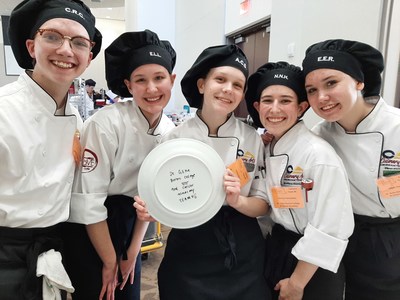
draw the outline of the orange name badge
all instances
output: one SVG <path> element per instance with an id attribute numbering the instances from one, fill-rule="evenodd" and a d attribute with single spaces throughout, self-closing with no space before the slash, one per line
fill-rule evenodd
<path id="1" fill-rule="evenodd" d="M 304 208 L 304 201 L 302 195 L 302 191 L 300 186 L 296 186 L 291 187 L 272 187 L 272 196 L 275 209 L 276 208 Z"/>
<path id="2" fill-rule="evenodd" d="M 235 162 L 228 166 L 229 169 L 239 177 L 241 186 L 242 188 L 248 182 L 250 178 L 247 171 L 242 159 L 240 158 L 235 161 Z"/>
<path id="3" fill-rule="evenodd" d="M 392 198 L 399 197 L 400 195 L 400 175 L 396 175 L 392 176 L 379 178 L 377 180 L 377 184 L 379 189 L 380 195 L 384 198 Z"/>

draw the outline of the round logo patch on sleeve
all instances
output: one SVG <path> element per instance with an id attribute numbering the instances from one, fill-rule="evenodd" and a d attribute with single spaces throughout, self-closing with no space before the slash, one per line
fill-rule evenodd
<path id="1" fill-rule="evenodd" d="M 92 151 L 88 149 L 85 149 L 83 154 L 82 169 L 82 173 L 87 173 L 92 171 L 97 167 L 98 163 L 98 158 L 96 154 Z"/>

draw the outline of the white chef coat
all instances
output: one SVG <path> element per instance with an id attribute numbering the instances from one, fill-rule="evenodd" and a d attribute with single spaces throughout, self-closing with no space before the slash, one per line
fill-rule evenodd
<path id="1" fill-rule="evenodd" d="M 400 197 L 390 198 L 386 199 L 381 197 L 376 182 L 377 178 L 384 176 L 389 171 L 396 171 L 400 172 L 400 109 L 387 105 L 382 98 L 376 97 L 371 97 L 364 100 L 370 103 L 376 104 L 373 110 L 357 125 L 355 133 L 348 133 L 336 122 L 329 122 L 323 121 L 314 127 L 313 131 L 329 142 L 336 151 L 343 161 L 348 173 L 351 189 L 351 196 L 354 214 L 376 217 L 389 218 L 395 218 L 400 216 Z"/>
<path id="2" fill-rule="evenodd" d="M 246 196 L 256 196 L 266 200 L 266 193 L 263 175 L 264 170 L 263 159 L 263 144 L 261 138 L 254 128 L 235 118 L 233 113 L 225 123 L 218 128 L 217 136 L 209 136 L 209 130 L 207 126 L 196 113 L 194 117 L 186 121 L 174 129 L 165 136 L 162 140 L 168 140 L 176 138 L 191 138 L 205 143 L 212 147 L 219 154 L 227 167 L 239 157 L 243 160 L 250 178 L 249 182 L 241 188 L 241 195 Z"/>
<path id="3" fill-rule="evenodd" d="M 26 73 L 22 73 L 16 81 L 0 88 L 0 226 L 29 228 L 34 227 L 48 227 L 67 220 L 69 215 L 70 198 L 75 168 L 75 164 L 73 156 L 73 140 L 76 129 L 82 127 L 82 121 L 77 110 L 67 102 L 64 115 L 56 115 L 56 101 Z"/>
<path id="4" fill-rule="evenodd" d="M 84 107 L 85 111 L 84 114 L 85 120 L 91 116 L 94 109 L 94 102 L 92 98 L 85 91 Z"/>
<path id="5" fill-rule="evenodd" d="M 311 263 L 333 272 L 337 271 L 347 245 L 349 236 L 353 233 L 354 225 L 353 213 L 351 208 L 350 191 L 348 180 L 344 167 L 340 159 L 330 145 L 307 129 L 303 122 L 300 121 L 281 137 L 271 150 L 270 145 L 266 146 L 266 161 L 268 196 L 272 208 L 271 217 L 273 221 L 294 232 L 303 235 L 293 248 L 292 253 L 297 259 Z M 309 179 L 313 181 L 313 188 L 308 193 L 308 202 L 306 202 L 306 191 L 302 189 L 304 208 L 276 208 L 272 200 L 272 187 L 282 187 L 295 186 L 300 187 L 302 179 Z"/>
<path id="6" fill-rule="evenodd" d="M 107 196 L 122 195 L 133 197 L 138 194 L 137 181 L 140 167 L 144 159 L 151 150 L 161 142 L 161 136 L 176 126 L 163 114 L 157 126 L 153 129 L 149 129 L 149 123 L 134 100 L 127 102 L 119 102 L 103 108 L 85 122 L 81 140 L 84 151 L 82 165 L 76 177 L 72 197 L 70 222 L 86 224 L 96 223 L 107 219 L 107 210 L 104 204 Z"/>

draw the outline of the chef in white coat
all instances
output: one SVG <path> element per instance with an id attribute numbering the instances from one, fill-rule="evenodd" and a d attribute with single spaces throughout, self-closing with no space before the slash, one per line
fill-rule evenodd
<path id="1" fill-rule="evenodd" d="M 147 154 L 160 143 L 163 135 L 175 126 L 163 112 L 170 99 L 175 76 L 172 72 L 176 61 L 176 54 L 169 41 L 161 41 L 155 33 L 149 30 L 123 33 L 105 49 L 106 77 L 108 87 L 117 94 L 126 97 L 133 96 L 133 101 L 119 102 L 103 108 L 84 123 L 82 135 L 83 159 L 81 167 L 77 175 L 73 191 L 70 221 L 78 224 L 71 224 L 70 246 L 67 250 L 71 257 L 68 267 L 75 288 L 74 299 L 101 299 L 105 296 L 117 299 L 140 300 L 141 255 L 140 250 L 148 224 L 136 218 L 136 211 L 133 207 L 133 197 L 138 194 L 137 180 L 140 167 Z"/>
<path id="2" fill-rule="evenodd" d="M 95 27 L 95 19 L 88 7 L 80 1 L 47 0 L 33 0 L 20 2 L 12 12 L 10 17 L 9 36 L 12 49 L 19 66 L 25 70 L 16 81 L 0 88 L 0 256 L 0 299 L 42 299 L 42 279 L 36 277 L 36 267 L 38 255 L 52 249 L 60 251 L 62 247 L 59 231 L 60 224 L 68 219 L 70 211 L 70 200 L 75 168 L 80 158 L 79 140 L 77 136 L 82 123 L 77 110 L 68 101 L 68 91 L 72 81 L 82 74 L 101 48 L 101 34 Z"/>
<path id="3" fill-rule="evenodd" d="M 394 300 L 400 297 L 400 139 L 400 109 L 388 105 L 380 95 L 381 83 L 381 73 L 384 68 L 384 60 L 382 54 L 371 46 L 361 42 L 337 39 L 320 42 L 308 47 L 303 64 L 306 79 L 305 83 L 310 104 L 314 111 L 325 120 L 313 127 L 313 131 L 325 139 L 333 146 L 345 165 L 349 178 L 351 190 L 351 197 L 356 226 L 344 258 L 346 273 L 346 300 L 360 299 L 367 300 L 377 299 Z"/>
<path id="4" fill-rule="evenodd" d="M 341 299 L 344 291 L 344 270 L 341 261 L 354 226 L 350 197 L 349 183 L 343 164 L 331 146 L 325 141 L 314 134 L 306 127 L 301 119 L 308 106 L 304 85 L 304 75 L 299 67 L 283 62 L 265 64 L 249 77 L 246 99 L 248 110 L 257 126 L 267 128 L 269 133 L 273 135 L 272 141 L 265 146 L 266 182 L 268 197 L 272 209 L 270 217 L 276 223 L 267 238 L 266 263 L 266 277 L 272 289 L 274 289 L 273 299 Z"/>
<path id="5" fill-rule="evenodd" d="M 226 192 L 226 202 L 215 216 L 205 223 L 194 228 L 182 229 L 173 228 L 169 235 L 164 257 L 158 272 L 158 282 L 161 300 L 189 299 L 194 300 L 213 299 L 217 300 L 238 299 L 244 300 L 269 299 L 269 292 L 263 276 L 264 240 L 256 218 L 267 213 L 268 207 L 263 179 L 263 145 L 260 137 L 254 128 L 235 118 L 233 112 L 243 99 L 248 73 L 248 62 L 243 52 L 236 45 L 221 45 L 207 48 L 201 53 L 192 66 L 186 73 L 181 82 L 182 91 L 190 106 L 198 109 L 194 118 L 189 119 L 167 134 L 163 140 L 178 138 L 192 138 L 208 144 L 216 150 L 227 167 L 238 159 L 242 161 L 248 174 L 249 180 L 244 186 L 240 187 L 240 178 L 227 169 L 224 179 L 224 188 Z M 146 217 L 145 206 L 137 207 L 138 216 Z"/>

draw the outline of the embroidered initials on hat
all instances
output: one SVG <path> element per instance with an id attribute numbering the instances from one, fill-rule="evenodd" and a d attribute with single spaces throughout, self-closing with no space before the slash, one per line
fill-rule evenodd
<path id="1" fill-rule="evenodd" d="M 83 19 L 85 19 L 82 13 L 78 12 L 77 10 L 66 7 L 65 10 L 67 13 L 71 13 L 77 15 Z"/>
<path id="2" fill-rule="evenodd" d="M 235 60 L 235 61 L 239 63 L 246 69 L 247 69 L 247 66 L 244 60 L 242 60 L 237 57 Z"/>
<path id="3" fill-rule="evenodd" d="M 275 74 L 274 77 L 276 79 L 283 79 L 288 80 L 288 76 L 283 74 Z"/>
<path id="4" fill-rule="evenodd" d="M 160 57 L 161 59 L 161 55 L 159 53 L 150 51 L 149 54 L 151 56 L 156 57 Z"/>
<path id="5" fill-rule="evenodd" d="M 317 61 L 326 62 L 334 62 L 334 60 L 333 56 L 321 56 L 317 58 Z"/>

